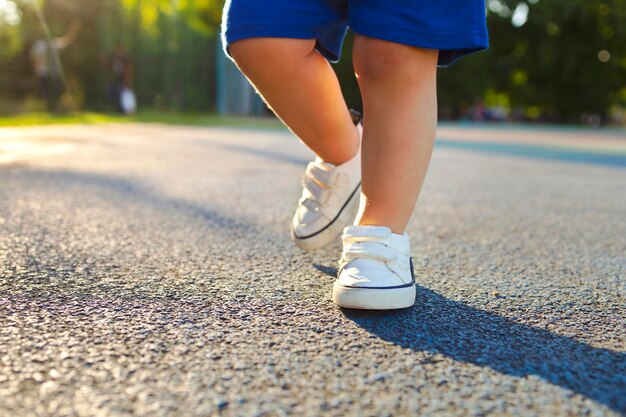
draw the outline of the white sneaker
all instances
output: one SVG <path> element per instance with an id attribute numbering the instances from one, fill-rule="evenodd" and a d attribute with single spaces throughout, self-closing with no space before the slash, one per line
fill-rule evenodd
<path id="1" fill-rule="evenodd" d="M 353 222 L 359 207 L 361 176 L 361 151 L 362 125 L 360 115 L 355 112 L 351 111 L 358 131 L 359 141 L 359 148 L 356 155 L 348 161 L 340 165 L 335 165 L 324 161 L 318 157 L 314 161 L 309 163 L 302 178 L 303 192 L 291 223 L 291 238 L 298 247 L 305 250 L 312 250 L 322 247 L 338 236 L 345 226 Z"/>
<path id="2" fill-rule="evenodd" d="M 415 303 L 416 292 L 409 238 L 406 233 L 401 235 L 393 233 L 390 228 L 382 226 L 349 226 L 344 229 L 342 237 L 343 245 L 343 251 L 336 280 L 333 286 L 333 301 L 341 307 L 357 309 L 385 310 L 411 307 Z"/>

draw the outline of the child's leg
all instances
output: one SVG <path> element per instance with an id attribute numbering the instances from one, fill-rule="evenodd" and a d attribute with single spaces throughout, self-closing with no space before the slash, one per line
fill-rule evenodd
<path id="1" fill-rule="evenodd" d="M 357 133 L 342 95 L 338 80 L 329 63 L 314 48 L 316 40 L 280 38 L 252 38 L 233 42 L 230 46 L 230 52 L 240 69 L 248 78 L 276 114 L 303 142 L 325 161 L 338 165 L 350 159 L 356 154 L 358 147 Z"/>
<path id="2" fill-rule="evenodd" d="M 362 153 L 362 200 L 355 224 L 389 226 L 394 233 L 402 234 L 411 216 L 424 179 L 432 151 L 435 135 L 437 115 L 436 100 L 436 67 L 438 54 L 436 50 L 423 49 L 363 36 L 357 35 L 354 43 L 353 60 L 364 103 L 364 133 Z"/>

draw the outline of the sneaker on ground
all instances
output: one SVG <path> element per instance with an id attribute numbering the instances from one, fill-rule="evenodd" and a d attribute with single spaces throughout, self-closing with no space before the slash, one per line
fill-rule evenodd
<path id="1" fill-rule="evenodd" d="M 336 280 L 333 286 L 333 301 L 341 307 L 357 309 L 378 310 L 398 309 L 410 307 L 415 303 L 416 292 L 409 238 L 406 233 L 401 235 L 393 233 L 390 228 L 382 226 L 362 226 L 357 225 L 345 227 L 342 235 L 343 251 Z"/>
<path id="2" fill-rule="evenodd" d="M 350 110 L 359 135 L 359 149 L 354 157 L 341 165 L 335 165 L 324 161 L 318 157 L 314 161 L 309 163 L 302 178 L 303 192 L 291 223 L 291 237 L 295 244 L 303 250 L 312 250 L 322 247 L 337 237 L 345 226 L 353 223 L 359 205 L 361 178 L 361 150 L 362 126 L 360 113 Z"/>

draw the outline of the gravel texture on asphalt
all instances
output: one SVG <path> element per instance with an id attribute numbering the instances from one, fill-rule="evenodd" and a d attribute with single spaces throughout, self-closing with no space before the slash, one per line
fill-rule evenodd
<path id="1" fill-rule="evenodd" d="M 25 154 L 0 167 L 0 416 L 613 416 L 626 414 L 626 169 L 445 148 L 436 148 L 422 196 L 409 227 L 418 284 L 417 304 L 411 309 L 385 313 L 341 310 L 329 300 L 341 242 L 308 254 L 294 247 L 288 237 L 289 223 L 301 191 L 299 181 L 311 153 L 285 131 L 224 128 L 188 128 L 153 125 L 108 125 L 12 129 L 13 140 L 37 140 L 44 150 L 47 141 L 69 143 L 61 152 Z"/>

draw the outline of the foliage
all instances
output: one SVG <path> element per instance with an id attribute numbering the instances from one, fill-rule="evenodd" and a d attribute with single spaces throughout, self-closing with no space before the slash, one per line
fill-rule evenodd
<path id="1" fill-rule="evenodd" d="M 161 109 L 184 110 L 212 110 L 214 106 L 215 77 L 214 58 L 216 43 L 215 34 L 219 21 L 222 4 L 221 0 L 82 0 L 78 2 L 71 0 L 43 0 L 42 9 L 53 37 L 62 36 L 75 20 L 82 22 L 83 28 L 76 42 L 60 52 L 68 81 L 66 87 L 79 107 L 97 110 L 115 109 L 106 97 L 112 77 L 110 67 L 104 64 L 117 45 L 122 43 L 134 65 L 134 88 L 141 105 Z M 18 5 L 22 17 L 16 35 L 23 48 L 17 53 L 1 55 L 7 49 L 0 43 L 0 95 L 20 97 L 33 96 L 37 91 L 37 83 L 30 68 L 29 53 L 30 45 L 45 36 L 31 0 L 23 0 Z M 19 0 L 0 0 L 14 2 Z"/>
<path id="2" fill-rule="evenodd" d="M 597 115 L 606 120 L 610 108 L 626 108 L 626 0 L 487 0 L 490 50 L 463 59 L 453 66 L 439 71 L 439 92 L 440 114 L 443 118 L 464 117 L 477 102 L 506 109 L 521 119 L 579 123 L 583 115 Z M 135 88 L 138 98 L 144 107 L 192 111 L 210 111 L 214 109 L 216 39 L 223 0 L 38 0 L 54 36 L 62 36 L 75 18 L 83 22 L 83 29 L 76 43 L 62 52 L 62 61 L 67 74 L 68 87 L 82 108 L 99 110 L 112 109 L 106 99 L 106 89 L 111 77 L 109 70 L 99 63 L 121 41 L 135 64 Z M 28 55 L 31 44 L 44 35 L 33 7 L 35 0 L 0 0 L 0 98 L 13 98 L 24 101 L 37 90 Z M 360 95 L 351 69 L 351 38 L 347 38 L 342 61 L 334 66 L 343 82 L 342 86 L 348 102 L 352 107 L 360 107 Z M 9 16 L 7 7 L 18 10 L 19 24 L 15 20 L 15 13 Z"/>
<path id="3" fill-rule="evenodd" d="M 468 106 L 478 97 L 485 97 L 490 92 L 504 96 L 512 107 L 527 110 L 526 116 L 531 117 L 540 114 L 547 120 L 562 122 L 578 122 L 581 114 L 596 114 L 606 118 L 608 109 L 614 105 L 626 106 L 626 0 L 576 0 L 560 1 L 536 0 L 528 3 L 528 20 L 518 28 L 512 24 L 510 13 L 489 13 L 490 49 L 486 52 L 463 60 L 454 67 L 441 72 L 441 101 L 443 105 L 453 107 Z M 516 0 L 495 0 L 510 11 L 516 9 L 520 3 Z"/>

